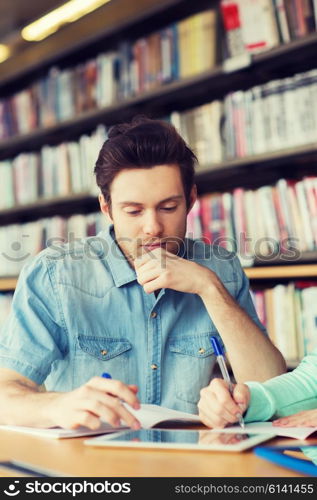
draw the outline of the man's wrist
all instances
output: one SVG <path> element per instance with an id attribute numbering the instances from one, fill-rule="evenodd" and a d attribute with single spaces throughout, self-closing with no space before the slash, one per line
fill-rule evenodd
<path id="1" fill-rule="evenodd" d="M 221 284 L 220 280 L 214 272 L 210 270 L 206 270 L 208 271 L 205 279 L 201 281 L 200 286 L 197 292 L 196 292 L 200 297 L 203 300 L 205 300 L 214 295 L 214 294 Z"/>

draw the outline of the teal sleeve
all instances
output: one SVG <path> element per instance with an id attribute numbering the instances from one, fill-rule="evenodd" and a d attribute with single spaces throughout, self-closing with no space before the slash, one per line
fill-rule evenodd
<path id="1" fill-rule="evenodd" d="M 251 382 L 247 382 L 251 395 L 250 404 L 245 416 L 245 421 L 263 421 L 274 417 L 287 416 L 305 410 L 317 408 L 317 349 L 310 354 L 306 356 L 297 368 L 291 372 L 273 378 L 263 383 Z"/>

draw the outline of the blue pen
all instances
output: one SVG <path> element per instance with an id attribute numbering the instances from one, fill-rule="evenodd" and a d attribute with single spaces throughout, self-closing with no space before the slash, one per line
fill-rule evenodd
<path id="1" fill-rule="evenodd" d="M 104 378 L 111 379 L 112 379 L 112 377 L 109 373 L 104 372 L 104 374 L 103 372 L 101 376 Z"/>
<path id="2" fill-rule="evenodd" d="M 217 357 L 217 361 L 222 374 L 223 378 L 228 384 L 229 391 L 232 396 L 233 393 L 233 385 L 230 379 L 230 378 L 225 361 L 222 349 L 218 341 L 217 337 L 211 335 L 210 339 L 214 352 L 215 353 Z M 243 429 L 245 425 L 243 418 L 241 414 L 237 415 L 239 422 L 240 425 Z"/>

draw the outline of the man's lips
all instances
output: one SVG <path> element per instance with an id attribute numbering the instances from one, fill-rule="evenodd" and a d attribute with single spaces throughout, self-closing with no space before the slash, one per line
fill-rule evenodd
<path id="1" fill-rule="evenodd" d="M 143 248 L 149 249 L 152 249 L 162 247 L 166 247 L 166 243 L 149 243 L 141 245 Z"/>

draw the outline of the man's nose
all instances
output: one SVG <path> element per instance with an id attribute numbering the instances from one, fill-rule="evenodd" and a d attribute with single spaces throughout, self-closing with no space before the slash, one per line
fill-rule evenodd
<path id="1" fill-rule="evenodd" d="M 162 232 L 162 225 L 157 214 L 155 213 L 148 213 L 145 218 L 143 228 L 143 232 L 148 235 L 155 236 L 159 236 Z"/>

